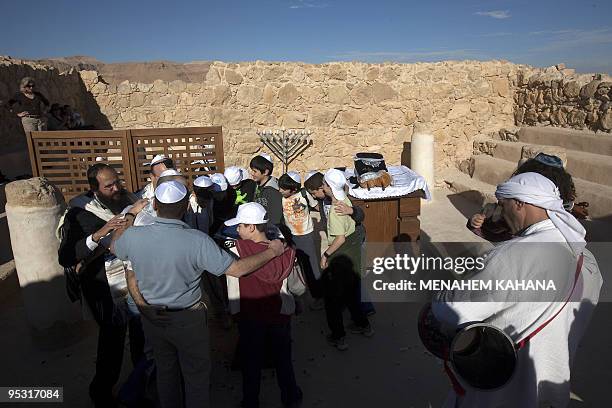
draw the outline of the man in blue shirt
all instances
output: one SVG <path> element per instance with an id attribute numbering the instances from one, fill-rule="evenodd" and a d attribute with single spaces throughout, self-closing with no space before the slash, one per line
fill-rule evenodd
<path id="1" fill-rule="evenodd" d="M 169 181 L 159 185 L 155 190 L 154 205 L 157 215 L 152 225 L 129 228 L 115 235 L 112 249 L 118 258 L 131 262 L 133 271 L 128 271 L 127 278 L 129 291 L 144 318 L 143 327 L 148 340 L 152 343 L 157 366 L 157 384 L 160 402 L 162 408 L 182 406 L 181 373 L 185 384 L 185 407 L 210 407 L 209 390 L 210 361 L 209 352 L 209 337 L 206 325 L 206 307 L 201 301 L 200 281 L 203 270 L 218 276 L 224 274 L 237 277 L 243 276 L 257 269 L 284 252 L 284 248 L 280 241 L 273 241 L 265 251 L 249 257 L 236 260 L 220 248 L 207 234 L 191 228 L 181 220 L 188 206 L 189 198 L 187 187 L 176 181 Z"/>

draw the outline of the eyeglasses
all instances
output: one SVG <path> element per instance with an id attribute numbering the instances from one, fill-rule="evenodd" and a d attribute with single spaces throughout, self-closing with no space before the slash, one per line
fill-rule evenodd
<path id="1" fill-rule="evenodd" d="M 24 88 L 33 88 L 34 86 L 34 84 L 28 84 L 24 86 L 26 87 Z"/>
<path id="2" fill-rule="evenodd" d="M 540 153 L 536 155 L 534 159 L 540 163 L 546 165 L 557 168 L 563 168 L 563 162 L 558 156 L 550 155 L 544 153 Z"/>

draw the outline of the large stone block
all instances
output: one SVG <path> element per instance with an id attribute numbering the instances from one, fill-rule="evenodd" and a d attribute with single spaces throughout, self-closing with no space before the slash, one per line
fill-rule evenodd
<path id="1" fill-rule="evenodd" d="M 293 84 L 289 83 L 284 86 L 279 90 L 278 97 L 279 101 L 284 104 L 290 104 L 296 101 L 299 95 L 297 88 Z"/>
<path id="2" fill-rule="evenodd" d="M 388 100 L 392 100 L 396 98 L 397 92 L 390 86 L 384 83 L 376 82 L 372 84 L 372 95 L 375 103 L 379 103 Z"/>
<path id="3" fill-rule="evenodd" d="M 340 111 L 337 117 L 335 122 L 338 126 L 343 127 L 356 127 L 359 123 L 359 118 L 353 111 Z"/>
<path id="4" fill-rule="evenodd" d="M 263 95 L 263 91 L 261 88 L 252 86 L 241 86 L 238 90 L 236 96 L 238 103 L 244 106 L 252 106 L 258 104 L 261 100 Z"/>
<path id="5" fill-rule="evenodd" d="M 509 95 L 510 91 L 508 80 L 504 78 L 499 78 L 494 80 L 492 85 L 493 87 L 493 92 L 497 93 L 500 96 L 505 97 Z"/>
<path id="6" fill-rule="evenodd" d="M 310 112 L 309 118 L 309 122 L 314 126 L 319 127 L 326 127 L 332 124 L 336 118 L 338 114 L 338 110 L 321 108 L 313 108 Z"/>
<path id="7" fill-rule="evenodd" d="M 160 80 L 156 80 L 153 82 L 153 86 L 150 92 L 154 92 L 162 94 L 166 93 L 168 90 L 168 83 L 164 81 Z"/>
<path id="8" fill-rule="evenodd" d="M 298 128 L 300 129 L 305 127 L 305 123 L 307 119 L 307 115 L 303 113 L 299 112 L 287 112 L 284 116 L 283 114 L 282 123 L 283 127 L 290 128 Z"/>
<path id="9" fill-rule="evenodd" d="M 350 102 L 349 94 L 347 89 L 345 85 L 337 85 L 331 86 L 328 90 L 328 101 L 333 104 L 346 104 Z"/>
<path id="10" fill-rule="evenodd" d="M 455 103 L 448 114 L 447 118 L 451 120 L 457 119 L 461 117 L 466 116 L 470 111 L 470 103 L 468 102 L 463 101 Z"/>
<path id="11" fill-rule="evenodd" d="M 339 64 L 330 64 L 327 69 L 327 73 L 330 79 L 345 81 L 347 78 L 347 72 L 343 65 Z"/>
<path id="12" fill-rule="evenodd" d="M 117 87 L 117 93 L 121 94 L 122 95 L 127 95 L 131 93 L 131 91 L 130 82 L 126 80 L 126 81 L 121 82 Z"/>
<path id="13" fill-rule="evenodd" d="M 242 83 L 243 79 L 242 75 L 239 74 L 232 70 L 227 69 L 226 71 L 225 69 L 225 78 L 228 83 L 232 85 L 238 85 Z"/>
<path id="14" fill-rule="evenodd" d="M 369 85 L 362 84 L 364 85 L 358 85 L 353 88 L 350 93 L 351 98 L 356 104 L 360 105 L 364 105 L 370 103 L 372 96 L 372 87 Z"/>
<path id="15" fill-rule="evenodd" d="M 211 104 L 216 106 L 225 104 L 231 97 L 231 93 L 229 85 L 218 85 L 213 87 L 211 96 L 210 103 Z M 242 92 L 244 93 L 241 97 L 248 99 L 248 96 L 244 95 L 249 92 L 247 90 Z"/>

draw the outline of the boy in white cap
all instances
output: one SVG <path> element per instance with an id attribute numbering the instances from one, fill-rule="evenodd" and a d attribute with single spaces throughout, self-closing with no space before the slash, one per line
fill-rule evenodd
<path id="1" fill-rule="evenodd" d="M 236 208 L 240 205 L 253 201 L 257 185 L 254 180 L 244 177 L 243 169 L 236 166 L 230 166 L 225 169 L 224 174 L 231 189 L 234 193 L 235 199 L 234 204 Z"/>
<path id="2" fill-rule="evenodd" d="M 184 381 L 184 399 L 186 407 L 210 407 L 209 378 L 210 372 L 209 341 L 205 307 L 201 300 L 200 282 L 202 271 L 217 275 L 243 276 L 259 268 L 284 252 L 284 248 L 280 241 L 272 241 L 265 250 L 251 256 L 235 260 L 226 252 L 219 248 L 209 236 L 200 231 L 191 228 L 181 220 L 189 204 L 189 194 L 184 184 L 173 180 L 161 184 L 156 188 L 154 204 L 158 216 L 151 225 L 130 228 L 116 232 L 113 238 L 112 249 L 118 258 L 132 263 L 133 271 L 127 271 L 128 289 L 143 317 L 143 325 L 147 338 L 152 343 L 157 367 L 157 385 L 160 403 L 163 408 L 181 406 L 181 377 Z"/>
<path id="3" fill-rule="evenodd" d="M 317 253 L 315 238 L 314 225 L 310 213 L 309 208 L 314 207 L 318 204 L 311 196 L 301 189 L 301 179 L 299 174 L 293 170 L 279 177 L 279 190 L 282 196 L 283 216 L 284 222 L 291 233 L 293 241 L 298 251 L 298 257 L 304 268 L 311 295 L 314 301 L 311 307 L 314 309 L 318 309 L 322 308 L 323 304 L 322 296 L 319 282 L 321 275 L 319 264 L 320 258 Z"/>
<path id="4" fill-rule="evenodd" d="M 554 281 L 562 299 L 535 299 L 531 301 L 517 301 L 506 289 L 487 291 L 482 295 L 473 292 L 461 291 L 441 292 L 431 307 L 436 319 L 452 333 L 467 322 L 484 322 L 505 330 L 517 347 L 517 359 L 516 371 L 509 382 L 499 389 L 483 391 L 469 387 L 462 389 L 461 383 L 450 392 L 445 407 L 494 407 L 501 406 L 524 407 L 566 407 L 570 398 L 570 368 L 580 340 L 585 331 L 593 311 L 598 302 L 602 279 L 596 260 L 585 247 L 585 230 L 575 217 L 565 210 L 558 189 L 552 181 L 538 173 L 527 172 L 513 177 L 497 186 L 496 196 L 502 208 L 502 215 L 515 238 L 498 245 L 486 255 L 484 269 L 474 274 L 474 279 L 485 281 L 497 279 L 524 282 L 532 280 Z"/>
<path id="5" fill-rule="evenodd" d="M 174 168 L 174 164 L 172 160 L 163 154 L 160 154 L 153 157 L 152 161 L 148 164 L 150 167 L 150 177 L 151 181 L 137 194 L 141 197 L 139 198 L 150 199 L 154 199 L 154 190 L 157 185 L 157 181 L 158 179 L 164 171 Z"/>
<path id="6" fill-rule="evenodd" d="M 270 223 L 276 225 L 280 224 L 282 217 L 282 197 L 278 189 L 278 182 L 272 175 L 274 166 L 271 158 L 267 153 L 262 153 L 252 158 L 249 165 L 252 178 L 257 183 L 257 187 L 255 195 L 255 202 L 259 203 L 266 209 Z"/>
<path id="7" fill-rule="evenodd" d="M 283 255 L 276 258 L 247 276 L 235 280 L 228 276 L 228 294 L 232 313 L 238 315 L 240 336 L 239 350 L 243 379 L 243 397 L 242 406 L 246 408 L 259 408 L 259 393 L 265 350 L 270 349 L 274 355 L 276 374 L 284 406 L 295 406 L 302 398 L 302 392 L 296 383 L 292 362 L 291 351 L 290 319 L 295 310 L 295 303 L 293 295 L 300 295 L 306 290 L 294 273 L 296 252 L 293 248 L 287 247 Z M 240 258 L 265 251 L 269 242 L 266 235 L 268 221 L 264 207 L 257 203 L 249 203 L 239 206 L 236 217 L 224 223 L 229 226 L 237 226 L 240 238 L 233 249 Z"/>
<path id="8" fill-rule="evenodd" d="M 339 350 L 346 350 L 348 346 L 345 341 L 345 333 L 342 315 L 345 306 L 349 309 L 353 323 L 350 329 L 352 333 L 360 333 L 367 337 L 373 336 L 374 332 L 365 314 L 361 309 L 359 288 L 360 282 L 361 254 L 361 237 L 355 231 L 355 221 L 347 215 L 341 215 L 334 211 L 329 211 L 327 219 L 327 233 L 329 248 L 322 254 L 320 266 L 323 271 L 322 277 L 325 305 L 327 320 L 331 333 L 328 337 L 328 341 Z M 338 202 L 342 202 L 348 206 L 353 206 L 345 193 L 346 179 L 342 171 L 335 169 L 330 169 L 324 174 L 323 193 L 332 200 L 332 207 Z"/>

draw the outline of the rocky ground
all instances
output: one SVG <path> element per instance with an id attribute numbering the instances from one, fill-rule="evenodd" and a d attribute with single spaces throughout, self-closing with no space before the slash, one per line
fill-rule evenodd
<path id="1" fill-rule="evenodd" d="M 307 311 L 293 320 L 294 363 L 297 379 L 304 392 L 304 407 L 324 408 L 341 406 L 364 407 L 372 406 L 391 407 L 436 407 L 441 405 L 449 388 L 440 363 L 425 351 L 418 338 L 415 322 L 420 305 L 401 303 L 377 303 L 377 314 L 371 319 L 377 333 L 371 339 L 351 334 L 347 339 L 350 347 L 348 351 L 340 352 L 327 346 L 324 337 L 326 328 L 324 311 Z M 94 324 L 85 324 L 79 341 L 69 347 L 52 351 L 40 351 L 33 345 L 24 317 L 24 308 L 15 274 L 0 283 L 0 380 L 0 385 L 64 385 L 66 407 L 91 407 L 87 394 L 87 386 L 91 378 L 95 356 L 96 332 Z M 611 303 L 602 303 L 597 308 L 589 329 L 579 350 L 572 373 L 572 389 L 575 395 L 570 407 L 601 407 L 612 406 L 612 397 L 607 391 L 612 372 L 612 356 L 609 352 L 609 346 L 612 342 Z M 456 195 L 436 190 L 434 202 L 423 205 L 421 220 L 424 237 L 433 242 L 442 241 L 476 242 L 480 240 L 464 229 L 465 215 L 475 211 L 474 206 Z M 211 324 L 213 366 L 212 383 L 213 407 L 238 407 L 241 395 L 241 377 L 239 372 L 231 371 L 230 365 L 237 334 L 235 328 L 224 330 L 219 321 L 213 320 Z M 279 394 L 273 372 L 266 369 L 262 382 L 261 407 L 280 408 Z M 129 375 L 129 363 L 126 355 L 122 379 Z"/>

